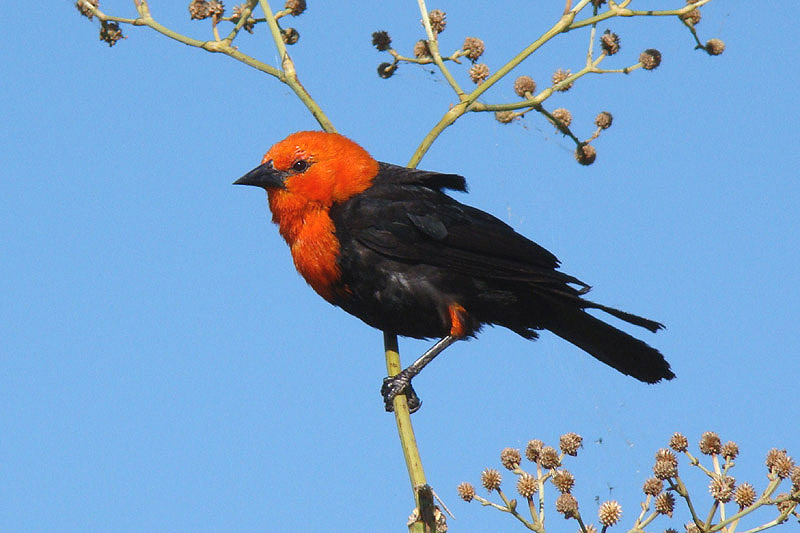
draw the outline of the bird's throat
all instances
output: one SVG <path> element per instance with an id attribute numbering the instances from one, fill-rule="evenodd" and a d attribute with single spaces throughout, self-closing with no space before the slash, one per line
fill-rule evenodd
<path id="1" fill-rule="evenodd" d="M 289 246 L 297 270 L 314 290 L 329 302 L 333 302 L 334 293 L 341 274 L 338 264 L 340 246 L 335 234 L 335 227 L 330 217 L 328 208 L 312 204 L 298 205 L 297 199 L 280 191 L 270 192 L 269 199 L 274 221 L 279 227 L 279 231 Z"/>

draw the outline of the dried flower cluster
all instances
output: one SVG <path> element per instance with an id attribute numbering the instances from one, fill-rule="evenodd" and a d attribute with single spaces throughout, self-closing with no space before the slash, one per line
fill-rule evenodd
<path id="1" fill-rule="evenodd" d="M 429 22 L 434 35 L 438 35 L 444 31 L 446 26 L 446 13 L 438 9 L 434 9 L 428 13 Z"/>
<path id="2" fill-rule="evenodd" d="M 413 46 L 411 57 L 404 57 L 392 48 L 392 40 L 386 31 L 381 30 L 372 33 L 372 44 L 378 51 L 391 53 L 393 61 L 380 64 L 378 71 L 379 75 L 384 78 L 390 77 L 396 70 L 398 64 L 402 62 L 424 64 L 429 64 L 439 60 L 459 62 L 459 57 L 467 57 L 473 64 L 467 73 L 474 84 L 481 84 L 489 75 L 489 67 L 484 64 L 476 64 L 477 60 L 483 55 L 485 48 L 484 42 L 476 37 L 466 37 L 461 48 L 449 56 L 439 54 L 440 58 L 434 59 L 434 43 L 429 43 L 428 38 L 417 40 Z M 438 36 L 445 30 L 447 23 L 447 15 L 443 10 L 433 9 L 428 14 L 427 19 L 430 25 L 433 36 L 433 40 L 438 42 Z M 517 115 L 512 115 L 507 118 L 508 123 Z M 505 116 L 499 116 L 498 120 L 507 120 Z"/>
<path id="3" fill-rule="evenodd" d="M 91 20 L 94 18 L 93 10 L 88 7 L 87 4 L 92 6 L 95 8 L 99 8 L 99 0 L 85 0 L 81 1 L 79 0 L 75 5 L 81 15 L 86 17 Z"/>
<path id="4" fill-rule="evenodd" d="M 111 47 L 118 41 L 124 38 L 124 37 L 118 23 L 111 21 L 102 21 L 101 24 L 100 35 L 99 39 L 105 42 Z"/>
<path id="5" fill-rule="evenodd" d="M 522 98 L 528 98 L 535 92 L 536 88 L 536 83 L 531 77 L 522 75 L 524 76 L 520 76 L 515 80 L 513 88 L 515 93 Z"/>
<path id="6" fill-rule="evenodd" d="M 392 41 L 387 31 L 377 31 L 372 34 L 372 45 L 376 47 L 378 51 L 386 51 L 391 49 L 391 45 Z"/>
<path id="7" fill-rule="evenodd" d="M 469 72 L 469 76 L 472 82 L 478 85 L 484 82 L 488 78 L 490 73 L 488 65 L 481 63 L 475 63 L 470 67 Z"/>
<path id="8" fill-rule="evenodd" d="M 662 57 L 660 52 L 655 49 L 648 49 L 640 54 L 639 58 L 639 62 L 642 68 L 646 70 L 654 70 L 660 65 Z"/>
<path id="9" fill-rule="evenodd" d="M 574 73 L 570 69 L 558 68 L 551 76 L 551 88 L 536 95 L 537 86 L 532 77 L 526 75 L 518 76 L 513 83 L 513 92 L 524 101 L 495 105 L 472 107 L 468 110 L 493 112 L 495 120 L 503 124 L 509 124 L 533 111 L 541 113 L 555 126 L 556 130 L 574 141 L 576 148 L 574 154 L 576 161 L 583 165 L 591 165 L 596 161 L 597 150 L 591 143 L 612 125 L 612 115 L 607 112 L 600 112 L 595 119 L 596 130 L 588 138 L 580 139 L 570 129 L 573 119 L 571 114 L 564 106 L 549 113 L 542 105 L 543 101 L 552 96 L 553 92 L 568 92 L 578 79 L 588 73 L 628 73 L 636 69 L 654 70 L 661 64 L 662 53 L 652 47 L 640 53 L 635 64 L 623 68 L 605 69 L 599 66 L 603 60 L 620 54 L 621 37 L 610 29 L 605 29 L 598 39 L 602 54 L 597 55 L 589 48 L 587 65 Z M 449 56 L 441 54 L 440 35 L 447 26 L 447 14 L 439 9 L 432 9 L 423 20 L 423 25 L 430 24 L 431 33 L 414 44 L 412 57 L 403 57 L 390 48 L 391 42 L 386 32 L 374 32 L 372 43 L 378 50 L 391 53 L 394 61 L 381 64 L 378 69 L 380 77 L 389 78 L 395 71 L 399 62 L 408 62 L 422 64 L 436 63 L 444 72 L 448 81 L 463 102 L 468 94 L 476 94 L 474 90 L 462 88 L 441 61 L 459 62 L 460 57 L 467 57 L 472 63 L 467 72 L 469 79 L 484 92 L 488 81 L 491 86 L 498 81 L 498 76 L 490 77 L 492 70 L 488 63 L 477 63 L 485 50 L 485 43 L 477 37 L 467 37 L 459 50 Z M 698 46 L 710 55 L 718 55 L 724 51 L 724 43 L 718 39 L 711 39 L 703 46 L 697 39 L 694 27 L 700 20 L 700 6 L 675 10 L 674 16 L 682 21 L 690 28 Z M 604 0 L 590 0 L 596 15 L 600 15 L 600 10 L 608 3 Z M 661 475 L 669 477 L 670 472 L 661 467 Z M 694 4 L 693 0 L 687 0 L 687 4 Z"/>
<path id="10" fill-rule="evenodd" d="M 474 37 L 467 37 L 462 45 L 462 49 L 466 56 L 474 63 L 484 53 L 485 49 L 484 43 L 481 39 Z"/>
<path id="11" fill-rule="evenodd" d="M 689 440 L 683 435 L 675 432 L 669 440 L 669 447 L 658 449 L 654 455 L 654 476 L 644 482 L 642 489 L 645 498 L 641 505 L 641 512 L 633 521 L 631 531 L 654 531 L 651 523 L 659 517 L 663 520 L 672 519 L 678 512 L 689 513 L 692 518 L 680 528 L 666 527 L 664 533 L 720 531 L 733 533 L 735 528 L 729 527 L 737 510 L 724 511 L 725 504 L 735 504 L 739 513 L 735 519 L 737 524 L 744 516 L 761 507 L 773 507 L 778 516 L 771 523 L 780 523 L 792 515 L 800 520 L 800 469 L 784 449 L 774 448 L 767 453 L 765 461 L 769 484 L 760 494 L 750 482 L 737 483 L 731 473 L 740 448 L 734 441 L 723 443 L 717 433 L 709 431 L 702 434 L 697 446 L 711 464 L 706 467 L 689 450 Z M 559 439 L 559 451 L 537 439 L 529 441 L 523 453 L 514 447 L 501 450 L 500 460 L 504 467 L 516 475 L 516 492 L 529 503 L 530 519 L 522 515 L 516 501 L 503 494 L 501 473 L 488 467 L 481 475 L 481 483 L 488 492 L 496 492 L 504 504 L 494 503 L 476 494 L 473 486 L 465 482 L 458 486 L 459 497 L 466 502 L 477 500 L 483 505 L 509 512 L 529 528 L 545 533 L 543 501 L 554 501 L 544 495 L 547 479 L 558 492 L 553 504 L 556 513 L 566 519 L 580 520 L 579 533 L 597 533 L 619 523 L 623 516 L 622 506 L 615 499 L 597 503 L 597 525 L 583 523 L 579 503 L 573 492 L 576 477 L 561 465 L 566 457 L 577 455 L 582 443 L 581 436 L 569 432 Z M 679 475 L 679 455 L 685 456 L 690 466 L 701 470 L 709 479 L 707 490 L 713 502 L 709 511 L 705 514 L 696 507 L 702 498 L 696 494 L 690 497 L 689 489 Z M 791 483 L 790 491 L 778 493 L 780 483 Z M 748 530 L 759 531 L 766 528 L 762 525 Z M 523 465 L 523 455 L 533 466 Z M 688 501 L 694 502 L 694 507 L 689 506 Z"/>
<path id="12" fill-rule="evenodd" d="M 554 86 L 559 86 L 555 88 L 557 91 L 564 92 L 568 91 L 573 86 L 574 82 L 563 84 L 567 79 L 570 76 L 571 72 L 569 69 L 565 70 L 560 68 L 554 72 L 551 78 L 552 84 Z"/>
<path id="13" fill-rule="evenodd" d="M 238 24 L 246 9 L 247 4 L 240 4 L 233 7 L 233 12 L 231 20 L 233 23 Z M 248 16 L 248 17 L 242 26 L 244 30 L 252 34 L 256 22 L 254 18 Z"/>
<path id="14" fill-rule="evenodd" d="M 604 53 L 609 56 L 615 55 L 619 51 L 620 47 L 620 40 L 619 36 L 615 33 L 611 32 L 610 30 L 606 30 L 601 37 L 601 47 Z"/>
<path id="15" fill-rule="evenodd" d="M 293 16 L 298 16 L 303 13 L 306 9 L 306 0 L 286 0 L 284 8 Z"/>
<path id="16" fill-rule="evenodd" d="M 575 433 L 568 433 L 560 436 L 558 449 L 544 444 L 541 440 L 533 439 L 528 442 L 523 453 L 518 448 L 504 448 L 500 454 L 500 461 L 503 466 L 517 476 L 515 487 L 517 494 L 529 502 L 528 509 L 536 509 L 544 500 L 545 483 L 549 480 L 559 494 L 554 503 L 555 511 L 567 519 L 576 519 L 580 517 L 578 502 L 572 492 L 575 482 L 575 476 L 561 465 L 565 457 L 577 456 L 582 444 L 582 437 Z M 491 503 L 484 498 L 475 494 L 474 487 L 469 483 L 461 483 L 458 487 L 458 494 L 461 499 L 468 502 L 476 500 L 485 505 L 490 505 L 507 510 L 516 506 L 515 501 L 507 498 L 501 487 L 502 477 L 499 470 L 488 468 L 481 473 L 481 484 L 489 492 L 497 492 L 506 507 Z M 621 514 L 621 507 L 615 502 L 606 502 L 598 516 L 602 524 L 616 522 Z M 525 522 L 530 527 L 536 524 L 541 525 L 545 516 L 533 511 L 529 520 L 516 513 L 517 518 Z M 524 458 L 531 464 L 530 468 L 523 464 Z"/>

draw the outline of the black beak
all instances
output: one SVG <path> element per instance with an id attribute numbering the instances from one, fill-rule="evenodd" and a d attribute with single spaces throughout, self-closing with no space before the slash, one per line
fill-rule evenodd
<path id="1" fill-rule="evenodd" d="M 234 182 L 235 185 L 247 185 L 256 186 L 264 188 L 274 188 L 285 189 L 284 180 L 286 173 L 276 170 L 273 165 L 271 160 L 255 168 Z"/>

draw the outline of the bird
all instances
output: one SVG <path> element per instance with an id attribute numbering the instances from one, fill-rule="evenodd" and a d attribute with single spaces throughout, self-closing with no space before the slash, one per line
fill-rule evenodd
<path id="1" fill-rule="evenodd" d="M 360 145 L 341 134 L 319 131 L 299 131 L 274 144 L 265 154 L 260 164 L 233 183 L 265 188 L 273 221 L 289 247 L 296 270 L 322 298 L 384 333 L 420 339 L 438 339 L 436 343 L 400 373 L 385 378 L 381 390 L 386 410 L 391 412 L 395 396 L 405 394 L 411 412 L 418 410 L 421 403 L 410 382 L 439 353 L 458 340 L 475 337 L 485 325 L 502 326 L 531 341 L 546 329 L 620 372 L 648 384 L 676 377 L 660 351 L 587 312 L 596 310 L 655 333 L 664 327 L 661 323 L 591 301 L 585 297 L 591 286 L 561 270 L 558 258 L 493 215 L 455 200 L 447 191 L 468 192 L 465 178 L 460 175 L 415 169 L 377 161 Z"/>

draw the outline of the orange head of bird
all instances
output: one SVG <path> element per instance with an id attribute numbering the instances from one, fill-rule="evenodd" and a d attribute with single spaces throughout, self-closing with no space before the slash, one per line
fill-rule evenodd
<path id="1" fill-rule="evenodd" d="M 360 146 L 342 135 L 317 131 L 301 131 L 293 134 L 272 146 L 262 159 L 262 164 L 249 172 L 234 183 L 261 187 L 267 190 L 271 202 L 286 200 L 298 207 L 305 204 L 309 207 L 329 207 L 334 203 L 344 201 L 368 188 L 378 171 L 378 163 Z"/>

